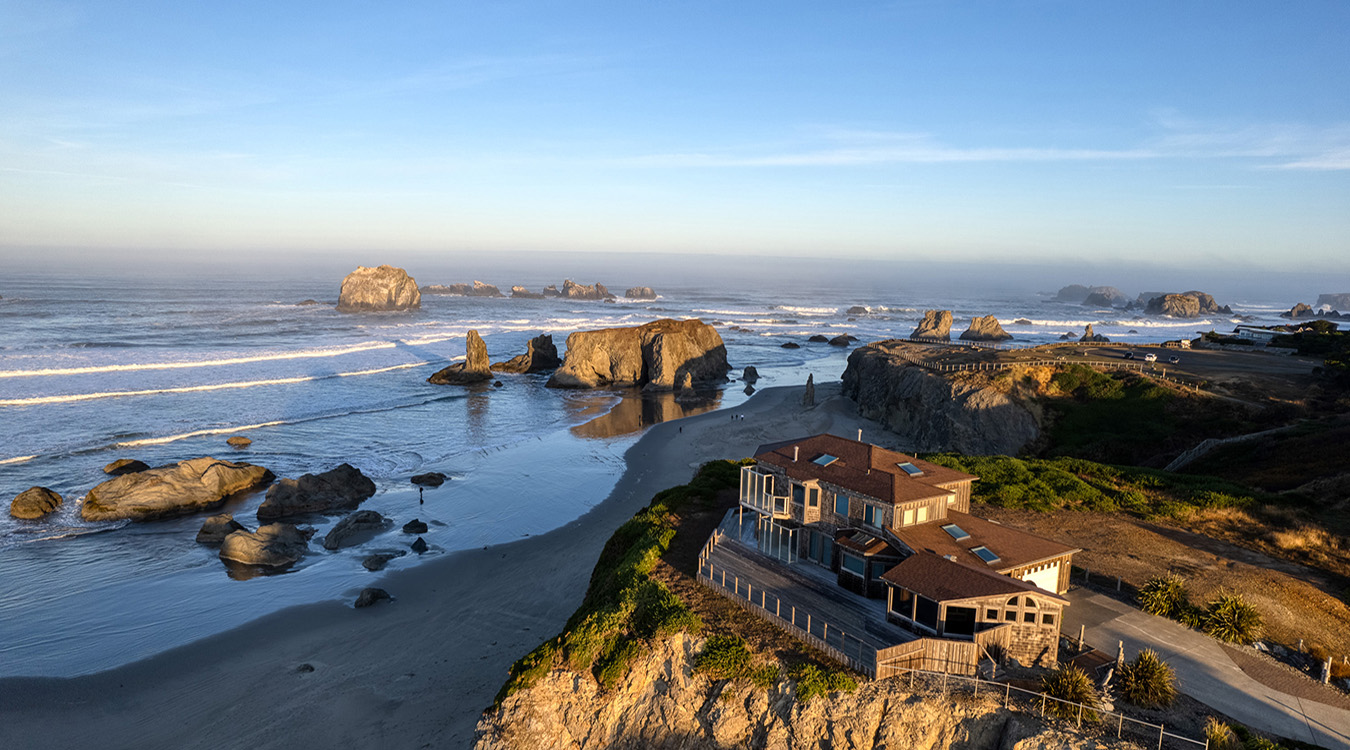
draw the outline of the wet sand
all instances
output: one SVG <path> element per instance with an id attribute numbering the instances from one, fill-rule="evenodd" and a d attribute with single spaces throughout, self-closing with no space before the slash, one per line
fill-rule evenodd
<path id="1" fill-rule="evenodd" d="M 582 517 L 547 534 L 489 548 L 459 552 L 370 582 L 389 591 L 395 600 L 357 611 L 349 603 L 327 602 L 289 608 L 224 633 L 106 672 L 72 679 L 20 678 L 0 680 L 0 747 L 219 748 L 466 748 L 472 745 L 476 722 L 503 682 L 509 664 L 558 632 L 580 602 L 600 550 L 612 532 L 661 489 L 686 482 L 705 460 L 748 457 L 762 443 L 825 432 L 880 441 L 882 428 L 858 417 L 852 403 L 838 396 L 838 383 L 818 385 L 816 407 L 802 407 L 800 386 L 765 389 L 740 406 L 655 425 L 625 454 L 626 470 L 609 497 Z"/>

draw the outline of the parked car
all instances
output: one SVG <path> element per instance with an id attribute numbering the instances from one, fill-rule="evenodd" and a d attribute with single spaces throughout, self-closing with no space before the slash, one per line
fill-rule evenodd
<path id="1" fill-rule="evenodd" d="M 1127 351 L 1124 355 L 1124 359 L 1134 359 L 1134 352 L 1132 351 Z"/>
<path id="2" fill-rule="evenodd" d="M 1174 364 L 1179 364 L 1180 360 L 1179 356 L 1173 356 L 1168 359 L 1169 363 Z"/>
<path id="3" fill-rule="evenodd" d="M 1157 362 L 1157 354 L 1149 353 L 1144 356 L 1145 362 Z"/>

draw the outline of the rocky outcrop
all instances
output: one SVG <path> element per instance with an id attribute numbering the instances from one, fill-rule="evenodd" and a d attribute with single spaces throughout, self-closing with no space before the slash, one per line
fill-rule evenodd
<path id="1" fill-rule="evenodd" d="M 139 460 L 123 458 L 111 462 L 103 467 L 104 473 L 114 476 L 121 476 L 121 475 L 144 471 L 150 468 L 147 464 Z"/>
<path id="2" fill-rule="evenodd" d="M 1192 290 L 1181 293 L 1169 293 L 1156 295 L 1150 298 L 1144 308 L 1145 314 L 1156 315 L 1164 315 L 1180 318 L 1193 318 L 1202 315 L 1217 314 L 1232 315 L 1230 306 L 1219 306 L 1212 296 L 1203 292 Z"/>
<path id="3" fill-rule="evenodd" d="M 542 334 L 528 341 L 527 352 L 504 362 L 499 362 L 491 365 L 491 371 L 511 373 L 528 373 L 545 371 L 556 369 L 561 363 L 556 347 L 550 334 Z"/>
<path id="4" fill-rule="evenodd" d="M 63 497 L 54 491 L 45 487 L 35 486 L 18 494 L 11 502 L 10 515 L 16 519 L 32 520 L 41 518 L 58 509 L 63 503 Z"/>
<path id="5" fill-rule="evenodd" d="M 1319 294 L 1315 306 L 1320 307 L 1326 306 L 1334 310 L 1346 310 L 1350 309 L 1350 293 L 1332 293 L 1330 294 Z"/>
<path id="6" fill-rule="evenodd" d="M 354 603 L 354 607 L 359 608 L 363 608 L 371 606 L 378 602 L 392 600 L 392 598 L 385 590 L 378 588 L 370 587 L 362 590 Z"/>
<path id="7" fill-rule="evenodd" d="M 428 378 L 427 382 L 434 384 L 467 385 L 492 380 L 491 369 L 485 344 L 476 330 L 469 330 L 466 337 L 466 359 L 462 362 L 453 364 L 435 373 Z"/>
<path id="8" fill-rule="evenodd" d="M 243 564 L 270 567 L 281 567 L 298 561 L 308 550 L 308 535 L 290 523 L 272 523 L 260 527 L 256 532 L 236 531 L 228 535 L 221 544 L 219 555 L 221 559 Z"/>
<path id="9" fill-rule="evenodd" d="M 780 345 L 780 348 L 787 349 L 799 349 L 801 345 L 794 342 L 789 341 L 784 343 Z"/>
<path id="10" fill-rule="evenodd" d="M 1316 317 L 1316 313 L 1311 306 L 1304 303 L 1297 303 L 1288 311 L 1280 314 L 1280 317 L 1292 319 L 1299 319 Z"/>
<path id="11" fill-rule="evenodd" d="M 361 266 L 343 279 L 337 308 L 339 312 L 392 311 L 420 309 L 421 294 L 415 281 L 404 269 L 386 265 L 373 268 Z"/>
<path id="12" fill-rule="evenodd" d="M 805 385 L 802 398 L 802 405 L 809 407 L 814 406 L 816 402 L 813 374 L 808 374 L 808 378 Z"/>
<path id="13" fill-rule="evenodd" d="M 472 284 L 458 283 L 447 285 L 430 285 L 422 287 L 420 291 L 427 294 L 467 296 L 468 297 L 500 297 L 504 296 L 496 286 L 475 280 Z"/>
<path id="14" fill-rule="evenodd" d="M 850 345 L 858 340 L 857 337 L 847 334 L 842 334 L 829 340 L 828 343 L 833 346 L 838 346 L 845 347 Z"/>
<path id="15" fill-rule="evenodd" d="M 543 675 L 533 686 L 507 697 L 478 722 L 474 750 L 587 750 L 594 748 L 672 750 L 690 748 L 772 748 L 776 750 L 869 750 L 873 748 L 920 748 L 930 750 L 1115 750 L 1134 746 L 1092 731 L 1091 736 L 1048 728 L 1033 716 L 1015 715 L 1002 707 L 1002 692 L 984 690 L 979 697 L 911 686 L 909 680 L 893 679 L 863 682 L 855 692 L 827 693 L 804 702 L 796 698 L 796 684 L 780 675 L 769 688 L 754 687 L 746 681 L 713 680 L 693 669 L 704 640 L 679 633 L 644 647 L 626 675 L 609 690 L 603 690 L 592 676 L 558 668 Z"/>
<path id="16" fill-rule="evenodd" d="M 869 313 L 868 307 L 854 305 L 848 308 L 845 314 L 854 316 L 859 315 L 865 315 Z"/>
<path id="17" fill-rule="evenodd" d="M 1113 298 L 1105 294 L 1098 292 L 1093 292 L 1088 295 L 1081 304 L 1086 307 L 1099 308 L 1111 308 L 1115 307 Z"/>
<path id="18" fill-rule="evenodd" d="M 679 321 L 663 319 L 635 327 L 576 332 L 569 335 L 564 363 L 547 382 L 548 387 L 589 388 L 608 385 L 641 386 L 656 390 L 674 390 L 689 375 L 694 384 L 722 381 L 730 367 L 727 361 L 725 345 L 715 328 L 696 319 Z"/>
<path id="19" fill-rule="evenodd" d="M 1014 338 L 1002 329 L 1000 324 L 996 317 L 992 315 L 973 318 L 967 330 L 960 335 L 960 340 L 987 341 L 1002 341 Z"/>
<path id="20" fill-rule="evenodd" d="M 1090 293 L 1089 287 L 1079 284 L 1072 284 L 1062 287 L 1056 294 L 1054 299 L 1058 301 L 1076 303 L 1081 303 Z"/>
<path id="21" fill-rule="evenodd" d="M 814 334 L 808 338 L 808 342 L 815 343 L 827 343 L 829 340 L 829 338 L 822 334 Z"/>
<path id="22" fill-rule="evenodd" d="M 252 443 L 252 439 L 242 436 L 233 436 L 226 439 L 226 443 L 232 447 L 243 448 L 250 446 Z"/>
<path id="23" fill-rule="evenodd" d="M 222 544 L 225 538 L 237 531 L 247 531 L 246 527 L 234 520 L 233 515 L 229 513 L 222 513 L 208 517 L 196 536 L 196 542 L 205 545 L 214 546 Z"/>
<path id="24" fill-rule="evenodd" d="M 1110 341 L 1110 339 L 1104 335 L 1095 333 L 1092 324 L 1088 323 L 1085 327 L 1085 331 L 1080 340 L 1083 342 L 1093 342 L 1106 343 Z"/>
<path id="25" fill-rule="evenodd" d="M 949 340 L 953 317 L 950 310 L 927 310 L 923 319 L 911 334 L 910 339 L 934 339 Z"/>
<path id="26" fill-rule="evenodd" d="M 441 486 L 448 478 L 443 472 L 428 472 L 421 474 L 412 476 L 410 480 L 413 484 L 425 487 L 431 487 L 433 488 Z"/>
<path id="27" fill-rule="evenodd" d="M 319 474 L 306 474 L 297 479 L 283 478 L 270 488 L 257 512 L 258 520 L 268 520 L 310 513 L 320 513 L 333 510 L 352 510 L 375 493 L 376 487 L 372 481 L 351 465 L 344 463 L 329 471 Z"/>
<path id="28" fill-rule="evenodd" d="M 574 300 L 601 300 L 614 299 L 615 295 L 611 293 L 601 284 L 597 283 L 593 285 L 580 285 L 568 279 L 564 283 L 559 296 Z"/>
<path id="29" fill-rule="evenodd" d="M 748 383 L 754 383 L 759 379 L 759 375 L 755 366 L 749 365 L 744 368 L 742 375 L 742 380 Z"/>
<path id="30" fill-rule="evenodd" d="M 657 298 L 656 292 L 650 287 L 634 287 L 630 288 L 625 291 L 624 297 L 628 299 L 641 300 L 653 300 Z"/>
<path id="31" fill-rule="evenodd" d="M 541 293 L 530 292 L 526 287 L 516 285 L 511 287 L 511 292 L 510 296 L 513 298 L 536 299 L 543 299 L 545 295 Z"/>
<path id="32" fill-rule="evenodd" d="M 272 473 L 263 467 L 241 462 L 232 462 L 204 457 L 116 477 L 102 483 L 89 491 L 81 508 L 81 515 L 85 520 L 104 521 L 125 519 L 148 520 L 189 514 L 217 507 L 231 495 L 260 487 L 273 479 Z"/>
<path id="33" fill-rule="evenodd" d="M 899 339 L 865 345 L 851 353 L 842 380 L 842 394 L 858 403 L 859 415 L 878 421 L 906 440 L 904 450 L 930 452 L 954 451 L 974 455 L 1006 454 L 1015 455 L 1041 432 L 1036 418 L 1023 404 L 1007 393 L 975 375 L 937 373 L 911 363 L 909 356 L 915 346 Z"/>
<path id="34" fill-rule="evenodd" d="M 548 284 L 542 291 L 543 297 L 558 297 L 562 296 L 556 285 L 552 284 Z"/>
<path id="35" fill-rule="evenodd" d="M 324 548 L 330 551 L 366 542 L 385 528 L 385 519 L 377 512 L 369 510 L 358 510 L 339 521 L 325 536 L 322 542 Z"/>

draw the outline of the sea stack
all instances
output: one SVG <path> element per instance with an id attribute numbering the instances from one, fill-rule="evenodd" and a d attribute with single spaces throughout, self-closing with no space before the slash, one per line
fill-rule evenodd
<path id="1" fill-rule="evenodd" d="M 962 340 L 985 341 L 1002 341 L 1014 338 L 1002 329 L 1000 324 L 996 317 L 992 315 L 972 318 L 969 328 L 958 337 Z"/>
<path id="2" fill-rule="evenodd" d="M 497 372 L 516 373 L 532 373 L 556 369 L 561 363 L 557 350 L 550 334 L 542 334 L 528 341 L 527 352 L 504 362 L 492 364 L 490 369 Z"/>
<path id="3" fill-rule="evenodd" d="M 415 310 L 420 308 L 421 295 L 416 282 L 404 269 L 386 265 L 382 265 L 374 268 L 361 266 L 343 279 L 337 308 L 338 312 L 358 312 Z"/>
<path id="4" fill-rule="evenodd" d="M 484 382 L 492 379 L 491 368 L 485 344 L 476 330 L 469 330 L 466 339 L 466 358 L 464 362 L 452 364 L 429 377 L 427 382 L 434 384 L 466 385 Z"/>
<path id="5" fill-rule="evenodd" d="M 729 368 L 725 345 L 715 328 L 696 319 L 684 320 L 662 319 L 636 327 L 574 332 L 568 336 L 564 362 L 547 383 L 548 387 L 569 388 L 590 388 L 612 385 L 642 386 L 654 390 L 674 390 L 682 384 L 687 372 L 693 385 L 724 380 Z"/>
<path id="6" fill-rule="evenodd" d="M 929 339 L 950 340 L 950 331 L 953 319 L 952 312 L 948 310 L 927 310 L 923 319 L 910 335 L 910 339 Z"/>

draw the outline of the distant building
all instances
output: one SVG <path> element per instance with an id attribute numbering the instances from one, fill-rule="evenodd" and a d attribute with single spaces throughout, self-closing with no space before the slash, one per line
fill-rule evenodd
<path id="1" fill-rule="evenodd" d="M 834 570 L 839 585 L 859 595 L 886 599 L 888 618 L 917 633 L 966 640 L 996 629 L 1000 646 L 1024 663 L 1054 664 L 1061 617 L 1074 548 L 970 515 L 971 488 L 977 477 L 865 443 L 831 435 L 816 436 L 760 446 L 754 466 L 742 467 L 740 505 L 756 514 L 761 550 L 785 562 L 807 561 Z"/>

